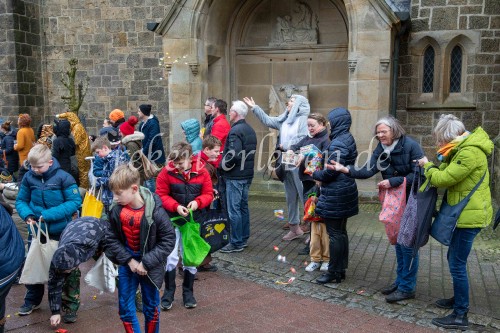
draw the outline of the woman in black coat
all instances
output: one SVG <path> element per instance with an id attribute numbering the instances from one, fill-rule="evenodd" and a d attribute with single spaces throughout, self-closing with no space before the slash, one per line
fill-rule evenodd
<path id="1" fill-rule="evenodd" d="M 322 183 L 315 213 L 324 219 L 330 240 L 330 260 L 327 272 L 315 281 L 322 284 L 334 281 L 339 284 L 345 277 L 345 271 L 348 265 L 349 246 L 346 225 L 348 218 L 358 214 L 358 195 L 357 186 L 354 179 L 337 171 L 324 169 L 313 173 L 313 179 Z M 353 164 L 357 157 L 357 150 L 355 140 L 349 131 L 352 123 L 351 116 L 348 110 L 344 108 L 335 108 L 328 114 L 331 130 L 330 138 L 331 142 L 328 148 L 328 155 L 324 157 L 324 165 L 329 162 L 335 161 L 345 164 Z"/>
<path id="2" fill-rule="evenodd" d="M 55 138 L 52 145 L 52 153 L 53 157 L 57 159 L 62 169 L 78 179 L 77 175 L 72 173 L 71 162 L 71 156 L 74 156 L 76 151 L 76 146 L 74 140 L 70 137 L 71 129 L 71 125 L 69 121 L 65 119 L 56 120 L 54 128 L 54 132 L 56 136 L 56 140 Z"/>

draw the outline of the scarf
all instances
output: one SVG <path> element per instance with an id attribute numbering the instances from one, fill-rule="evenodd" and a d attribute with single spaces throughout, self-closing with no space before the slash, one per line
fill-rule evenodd
<path id="1" fill-rule="evenodd" d="M 463 140 L 467 138 L 470 133 L 469 131 L 465 131 L 463 134 L 458 136 L 447 144 L 437 150 L 437 158 L 439 161 L 443 161 L 457 145 L 459 145 Z"/>
<path id="2" fill-rule="evenodd" d="M 387 146 L 381 143 L 382 147 L 384 151 L 387 155 L 390 155 L 399 141 L 399 139 L 395 139 L 391 145 L 389 146 Z"/>

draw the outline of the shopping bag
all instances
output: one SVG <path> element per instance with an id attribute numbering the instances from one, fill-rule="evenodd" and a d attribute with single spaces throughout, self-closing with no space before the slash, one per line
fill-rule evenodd
<path id="1" fill-rule="evenodd" d="M 193 218 L 192 211 L 190 211 L 189 220 L 181 216 L 171 218 L 171 222 L 179 220 L 184 220 L 185 223 L 181 224 L 172 223 L 174 226 L 178 227 L 181 234 L 181 239 L 183 251 L 183 266 L 196 267 L 200 265 L 210 251 L 211 247 L 200 235 L 200 224 L 196 223 Z"/>
<path id="2" fill-rule="evenodd" d="M 379 199 L 382 204 L 382 209 L 379 215 L 379 220 L 385 224 L 386 233 L 391 245 L 395 245 L 397 242 L 397 236 L 399 231 L 401 218 L 404 212 L 406 205 L 406 177 L 400 186 L 387 189 L 379 188 Z"/>
<path id="3" fill-rule="evenodd" d="M 52 258 L 58 247 L 58 241 L 50 239 L 47 226 L 44 222 L 45 231 L 43 231 L 40 224 L 35 222 L 36 230 L 32 223 L 28 225 L 31 231 L 32 238 L 31 243 L 25 262 L 19 283 L 24 284 L 43 284 L 48 282 L 49 278 L 49 271 Z M 41 235 L 45 236 L 45 243 L 41 243 Z"/>
<path id="4" fill-rule="evenodd" d="M 198 222 L 200 225 L 200 234 L 203 239 L 211 246 L 210 253 L 214 253 L 229 243 L 229 238 L 230 234 L 229 231 L 230 227 L 227 215 L 223 210 L 219 208 L 213 209 L 208 209 L 203 212 L 199 217 Z M 221 207 L 220 202 L 217 206 L 217 207 Z"/>
<path id="5" fill-rule="evenodd" d="M 417 193 L 420 187 L 421 183 L 420 178 L 421 177 L 420 166 L 416 165 L 412 184 L 408 199 L 406 203 L 405 209 L 401 218 L 400 229 L 397 238 L 397 243 L 402 245 L 406 247 L 411 247 L 414 245 L 416 234 L 418 222 L 417 215 L 418 210 Z"/>
<path id="6" fill-rule="evenodd" d="M 101 218 L 102 213 L 104 206 L 101 200 L 100 201 L 102 191 L 100 188 L 96 195 L 96 190 L 95 186 L 93 186 L 86 194 L 83 201 L 82 206 L 82 210 L 81 217 L 89 216 L 90 217 Z"/>
<path id="7" fill-rule="evenodd" d="M 307 222 L 320 222 L 322 219 L 315 213 L 316 205 L 315 201 L 317 197 L 315 196 L 317 195 L 312 195 L 311 194 L 305 203 L 304 208 L 304 215 L 303 220 Z"/>
<path id="8" fill-rule="evenodd" d="M 105 292 L 114 293 L 116 286 L 116 276 L 118 276 L 118 272 L 113 263 L 103 253 L 98 259 L 93 267 L 88 272 L 85 277 L 85 282 L 89 285 L 94 287 L 101 291 Z"/>
<path id="9" fill-rule="evenodd" d="M 485 178 L 486 172 L 480 180 L 464 199 L 455 205 L 452 206 L 447 203 L 447 191 L 445 192 L 440 209 L 437 216 L 431 226 L 431 236 L 443 245 L 448 246 L 450 245 L 454 231 L 461 213 L 468 203 L 471 197 Z"/>

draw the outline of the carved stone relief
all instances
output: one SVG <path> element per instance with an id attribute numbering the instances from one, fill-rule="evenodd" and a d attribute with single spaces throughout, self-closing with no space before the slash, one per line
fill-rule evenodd
<path id="1" fill-rule="evenodd" d="M 292 10 L 291 15 L 286 15 L 282 17 L 277 17 L 275 29 L 271 39 L 270 46 L 292 45 L 301 44 L 318 44 L 318 18 L 317 14 L 314 14 L 310 6 L 306 3 L 302 1 L 296 1 L 296 5 Z"/>
<path id="2" fill-rule="evenodd" d="M 297 94 L 301 95 L 308 98 L 308 85 L 281 84 L 283 85 L 275 85 L 271 86 L 270 90 L 269 99 L 269 116 L 276 116 L 280 114 L 285 110 L 286 104 L 292 95 Z"/>

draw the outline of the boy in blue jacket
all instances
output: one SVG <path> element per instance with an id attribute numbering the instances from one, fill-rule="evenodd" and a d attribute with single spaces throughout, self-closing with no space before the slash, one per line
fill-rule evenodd
<path id="1" fill-rule="evenodd" d="M 42 144 L 36 144 L 30 151 L 27 158 L 30 166 L 21 183 L 15 205 L 20 218 L 28 224 L 32 224 L 38 221 L 44 231 L 46 223 L 50 239 L 59 240 L 61 233 L 72 219 L 73 214 L 80 208 L 82 201 L 75 179 L 68 173 L 61 169 L 57 160 L 53 158 L 50 149 Z M 44 293 L 44 285 L 39 283 L 34 285 L 26 285 L 27 291 L 24 302 L 19 311 L 19 316 L 28 315 L 40 306 Z M 32 234 L 28 235 L 28 244 L 30 245 Z"/>

